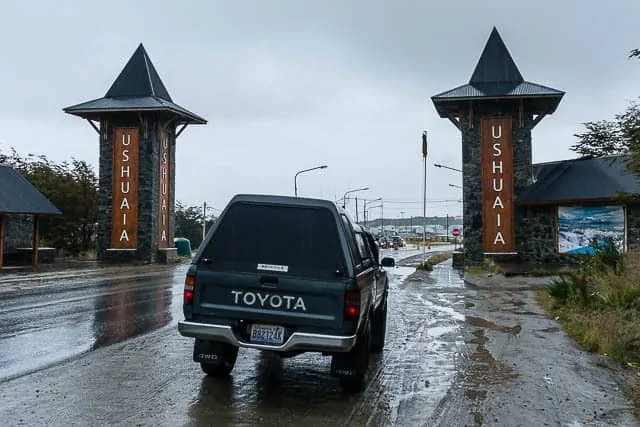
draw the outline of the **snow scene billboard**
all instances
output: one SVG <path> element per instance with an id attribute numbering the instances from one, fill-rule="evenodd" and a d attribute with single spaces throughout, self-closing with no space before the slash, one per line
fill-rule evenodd
<path id="1" fill-rule="evenodd" d="M 588 253 L 594 253 L 591 244 L 594 239 L 600 242 L 607 238 L 612 238 L 620 251 L 624 250 L 625 244 L 625 215 L 623 206 L 558 206 L 558 251 L 565 254 Z"/>

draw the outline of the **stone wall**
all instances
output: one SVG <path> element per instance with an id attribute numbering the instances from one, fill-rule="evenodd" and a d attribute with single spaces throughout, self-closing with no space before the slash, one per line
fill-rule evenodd
<path id="1" fill-rule="evenodd" d="M 144 261 L 149 262 L 156 262 L 158 245 L 159 178 L 160 150 L 160 144 L 158 132 L 161 120 L 158 116 L 152 115 L 148 116 L 146 123 L 140 121 L 139 115 L 124 115 L 109 117 L 101 122 L 99 173 L 98 231 L 97 235 L 98 259 L 109 262 Z M 113 156 L 113 137 L 114 127 L 135 126 L 139 128 L 139 170 L 137 234 L 137 251 L 110 250 L 111 238 L 112 192 L 113 178 L 112 174 Z M 171 240 L 175 225 L 173 217 L 174 213 L 175 169 L 175 137 L 171 137 L 171 158 L 170 185 L 171 191 L 170 222 Z M 170 135 L 175 135 L 175 125 L 169 128 Z"/>
<path id="2" fill-rule="evenodd" d="M 513 117 L 513 132 L 512 136 L 513 150 L 514 200 L 526 187 L 532 183 L 532 163 L 531 130 L 533 126 L 532 116 L 528 113 L 523 116 L 522 128 L 519 121 L 518 104 L 514 102 L 503 102 L 499 103 L 485 101 L 474 102 L 473 117 L 468 113 L 460 117 L 462 144 L 463 178 L 463 219 L 465 255 L 465 265 L 480 265 L 484 260 L 483 239 L 482 195 L 481 150 L 481 118 L 486 117 L 509 116 Z M 516 231 L 516 247 L 518 247 L 518 235 Z M 515 213 L 515 205 L 513 211 Z"/>
<path id="3" fill-rule="evenodd" d="M 5 232 L 4 253 L 9 254 L 16 253 L 18 248 L 29 248 L 32 246 L 33 232 L 33 216 L 29 215 L 7 215 L 5 218 Z"/>
<path id="4" fill-rule="evenodd" d="M 628 204 L 626 207 L 626 214 L 627 244 L 627 250 L 632 251 L 636 251 L 640 250 L 640 205 L 636 204 Z"/>
<path id="5" fill-rule="evenodd" d="M 521 261 L 529 263 L 550 263 L 554 264 L 558 263 L 571 262 L 571 259 L 565 255 L 559 255 L 557 251 L 557 207 L 552 205 L 550 206 L 517 206 L 515 223 L 516 231 L 516 249 Z"/>

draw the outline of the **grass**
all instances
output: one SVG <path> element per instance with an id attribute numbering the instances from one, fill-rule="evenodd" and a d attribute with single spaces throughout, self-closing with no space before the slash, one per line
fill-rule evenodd
<path id="1" fill-rule="evenodd" d="M 537 268 L 528 272 L 527 275 L 533 277 L 545 277 L 557 275 L 559 273 L 539 268 Z"/>
<path id="2" fill-rule="evenodd" d="M 486 271 L 483 267 L 479 266 L 466 266 L 465 268 L 465 272 L 474 275 L 478 275 L 486 273 Z"/>
<path id="3" fill-rule="evenodd" d="M 527 276 L 534 277 L 538 277 L 561 276 L 566 276 L 570 275 L 573 270 L 569 267 L 564 267 L 560 269 L 551 270 L 540 268 L 536 268 L 526 273 Z"/>
<path id="4" fill-rule="evenodd" d="M 502 274 L 503 272 L 502 268 L 497 264 L 493 260 L 485 258 L 481 266 L 469 266 L 465 267 L 465 271 L 470 274 L 476 274 L 476 275 L 489 273 L 498 274 Z"/>
<path id="5" fill-rule="evenodd" d="M 562 324 L 566 332 L 580 345 L 586 350 L 609 358 L 627 373 L 628 381 L 627 394 L 636 409 L 636 416 L 640 416 L 640 253 L 632 253 L 620 254 L 606 253 L 584 257 L 576 271 L 566 273 L 554 281 L 547 291 L 537 291 L 536 297 L 539 303 L 555 318 Z"/>
<path id="6" fill-rule="evenodd" d="M 85 261 L 93 261 L 97 260 L 97 250 L 93 249 L 92 249 L 85 252 L 80 253 L 78 256 L 79 259 Z"/>
<path id="7" fill-rule="evenodd" d="M 443 241 L 430 241 L 432 242 L 427 242 L 427 245 L 435 246 L 439 246 L 452 245 L 455 243 L 453 241 L 449 242 Z M 421 238 L 419 239 L 406 239 L 407 246 L 408 245 L 413 245 L 421 247 L 423 246 L 423 242 Z"/>
<path id="8" fill-rule="evenodd" d="M 440 252 L 442 253 L 437 253 L 431 256 L 425 261 L 419 264 L 416 268 L 420 270 L 431 271 L 433 270 L 433 266 L 449 259 L 453 256 L 451 252 Z"/>

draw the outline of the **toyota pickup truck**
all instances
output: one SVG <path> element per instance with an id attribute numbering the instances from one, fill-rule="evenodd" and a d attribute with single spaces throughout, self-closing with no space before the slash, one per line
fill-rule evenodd
<path id="1" fill-rule="evenodd" d="M 333 202 L 315 199 L 260 195 L 237 195 L 227 205 L 209 232 L 189 268 L 185 279 L 183 309 L 185 319 L 178 324 L 179 334 L 195 338 L 193 358 L 206 374 L 219 377 L 229 375 L 234 367 L 239 347 L 276 353 L 282 357 L 290 357 L 306 352 L 316 352 L 332 357 L 331 374 L 338 378 L 343 389 L 348 392 L 359 392 L 365 388 L 371 352 L 382 352 L 385 341 L 388 288 L 387 268 L 396 266 L 393 258 L 380 259 L 372 234 L 351 221 L 347 213 Z"/>

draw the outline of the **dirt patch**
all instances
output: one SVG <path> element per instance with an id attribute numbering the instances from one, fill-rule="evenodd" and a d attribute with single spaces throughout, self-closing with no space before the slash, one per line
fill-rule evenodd
<path id="1" fill-rule="evenodd" d="M 470 364 L 467 372 L 464 390 L 464 395 L 471 403 L 471 412 L 476 426 L 482 426 L 484 423 L 483 407 L 482 402 L 486 400 L 487 396 L 487 386 L 504 383 L 518 376 L 516 372 L 495 359 L 491 353 L 484 345 L 490 340 L 485 334 L 485 329 L 477 329 L 471 334 L 475 337 L 468 342 L 478 345 L 476 350 L 469 355 Z M 512 328 L 501 327 L 495 323 L 479 318 L 471 316 L 471 323 L 482 327 L 503 332 L 512 333 Z"/>
<path id="2" fill-rule="evenodd" d="M 484 345 L 487 341 L 488 343 L 488 339 L 485 335 L 483 329 L 479 329 L 475 331 L 471 334 L 475 337 L 467 341 L 467 343 L 471 344 Z"/>
<path id="3" fill-rule="evenodd" d="M 512 327 L 503 326 L 487 320 L 482 318 L 471 316 L 465 316 L 465 322 L 473 326 L 485 328 L 500 332 L 507 333 L 516 336 L 520 333 L 522 329 L 521 325 L 516 325 Z"/>
<path id="4" fill-rule="evenodd" d="M 640 369 L 637 368 L 632 371 L 627 373 L 627 396 L 632 402 L 635 408 L 634 412 L 637 418 L 640 419 Z"/>

